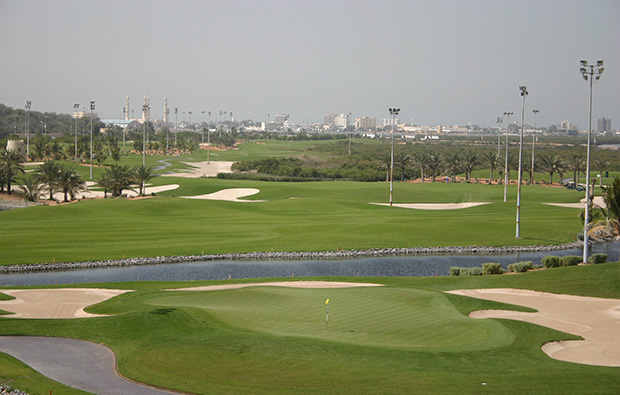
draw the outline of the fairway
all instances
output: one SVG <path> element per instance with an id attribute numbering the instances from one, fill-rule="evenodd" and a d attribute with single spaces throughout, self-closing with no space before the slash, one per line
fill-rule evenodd
<path id="1" fill-rule="evenodd" d="M 198 308 L 204 310 L 223 323 L 234 327 L 276 335 L 306 337 L 351 344 L 439 351 L 460 350 L 479 350 L 500 347 L 511 343 L 515 335 L 497 322 L 490 320 L 473 320 L 459 314 L 454 307 L 443 295 L 421 290 L 391 288 L 319 289 L 297 289 L 261 286 L 232 290 L 200 292 L 178 292 L 143 298 L 143 302 L 155 306 L 181 308 Z M 326 325 L 326 298 L 330 299 L 329 325 Z"/>

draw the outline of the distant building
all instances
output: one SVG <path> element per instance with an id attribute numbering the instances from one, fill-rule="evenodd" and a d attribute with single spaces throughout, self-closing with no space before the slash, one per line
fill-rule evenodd
<path id="1" fill-rule="evenodd" d="M 562 121 L 560 125 L 560 129 L 563 131 L 572 131 L 577 129 L 576 125 L 571 122 L 567 120 L 563 121 Z"/>
<path id="2" fill-rule="evenodd" d="M 358 129 L 375 129 L 376 127 L 376 118 L 371 118 L 369 117 L 365 116 L 362 118 L 356 118 L 355 123 L 355 128 Z"/>
<path id="3" fill-rule="evenodd" d="M 383 126 L 390 126 L 394 125 L 396 126 L 400 124 L 400 119 L 398 118 L 383 118 Z"/>
<path id="4" fill-rule="evenodd" d="M 283 125 L 287 122 L 289 118 L 289 114 L 276 114 L 275 116 L 274 123 L 276 124 Z"/>
<path id="5" fill-rule="evenodd" d="M 602 118 L 598 118 L 597 121 L 597 132 L 603 133 L 606 132 L 612 132 L 611 124 L 611 120 L 604 117 Z"/>
<path id="6" fill-rule="evenodd" d="M 25 145 L 23 140 L 8 140 L 7 143 L 6 147 L 6 151 L 11 152 L 16 152 L 21 156 L 25 158 Z"/>
<path id="7" fill-rule="evenodd" d="M 335 117 L 335 126 L 339 128 L 346 129 L 349 125 L 349 115 L 345 115 L 344 113 L 341 113 L 339 116 Z"/>
<path id="8" fill-rule="evenodd" d="M 334 126 L 335 124 L 335 119 L 337 115 L 334 113 L 328 112 L 330 113 L 326 113 L 324 117 L 324 125 L 330 126 Z"/>

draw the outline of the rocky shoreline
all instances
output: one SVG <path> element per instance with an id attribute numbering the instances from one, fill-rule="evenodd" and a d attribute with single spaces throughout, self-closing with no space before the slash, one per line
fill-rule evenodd
<path id="1" fill-rule="evenodd" d="M 400 256 L 433 255 L 486 255 L 507 253 L 559 251 L 568 249 L 579 248 L 583 245 L 582 241 L 576 241 L 571 243 L 556 245 L 519 246 L 475 246 L 390 248 L 359 250 L 318 251 L 298 252 L 264 252 L 234 253 L 182 256 L 150 257 L 135 258 L 82 262 L 68 262 L 24 264 L 0 266 L 0 273 L 19 273 L 61 270 L 72 270 L 113 267 L 180 263 L 206 261 L 252 261 L 261 260 L 265 261 L 272 260 L 321 260 Z"/>

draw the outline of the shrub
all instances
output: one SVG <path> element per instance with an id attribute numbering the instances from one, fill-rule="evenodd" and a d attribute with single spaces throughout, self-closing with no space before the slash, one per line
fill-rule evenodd
<path id="1" fill-rule="evenodd" d="M 557 256 L 545 256 L 542 260 L 542 264 L 543 264 L 545 268 L 550 268 L 559 267 L 560 265 L 560 258 Z"/>
<path id="2" fill-rule="evenodd" d="M 492 263 L 484 263 L 482 266 L 482 271 L 484 275 L 500 274 L 504 273 L 504 271 L 501 267 L 500 263 L 494 263 L 490 262 Z"/>
<path id="3" fill-rule="evenodd" d="M 577 265 L 582 262 L 582 257 L 578 256 L 565 256 L 561 258 L 560 266 L 572 266 Z"/>
<path id="4" fill-rule="evenodd" d="M 478 276 L 482 275 L 482 268 L 480 267 L 471 267 L 467 268 L 460 268 L 460 275 L 463 276 Z"/>
<path id="5" fill-rule="evenodd" d="M 519 262 L 508 265 L 508 269 L 510 272 L 521 273 L 525 272 L 529 270 L 533 269 L 532 261 L 521 261 L 523 262 Z"/>
<path id="6" fill-rule="evenodd" d="M 588 263 L 598 264 L 601 263 L 605 263 L 608 257 L 608 255 L 603 253 L 595 253 L 597 254 L 592 254 L 588 259 Z"/>
<path id="7" fill-rule="evenodd" d="M 450 272 L 450 276 L 459 276 L 461 271 L 461 269 L 460 267 L 456 267 L 452 266 L 454 267 L 450 267 L 449 272 Z"/>

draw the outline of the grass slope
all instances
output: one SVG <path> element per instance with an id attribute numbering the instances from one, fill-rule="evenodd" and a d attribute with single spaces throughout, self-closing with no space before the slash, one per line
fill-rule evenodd
<path id="1" fill-rule="evenodd" d="M 91 312 L 119 314 L 111 317 L 69 320 L 27 320 L 0 318 L 0 335 L 37 334 L 80 338 L 103 343 L 113 348 L 117 355 L 121 373 L 135 379 L 194 393 L 268 393 L 289 394 L 312 393 L 478 393 L 489 391 L 495 393 L 614 393 L 620 385 L 618 368 L 596 367 L 557 361 L 546 356 L 539 347 L 548 341 L 575 337 L 535 325 L 509 320 L 475 320 L 465 317 L 470 311 L 485 308 L 511 308 L 503 304 L 442 293 L 446 289 L 511 286 L 519 288 L 620 298 L 618 285 L 619 263 L 597 265 L 563 268 L 510 276 L 488 276 L 477 278 L 366 278 L 362 280 L 385 283 L 384 288 L 327 290 L 282 289 L 270 287 L 210 292 L 160 292 L 163 288 L 188 286 L 184 282 L 102 284 L 106 287 L 136 288 L 138 292 L 122 295 L 90 309 Z M 42 387 L 43 377 L 13 375 L 0 369 L 0 381 L 13 380 L 16 387 Z M 330 297 L 330 326 L 327 332 L 324 326 L 325 297 Z M 28 369 L 10 360 L 13 372 Z M 0 362 L 7 362 L 7 358 L 0 355 Z M 199 281 L 191 285 L 212 283 Z"/>
<path id="2" fill-rule="evenodd" d="M 523 186 L 521 216 L 521 239 L 514 239 L 514 226 L 516 185 L 509 188 L 509 202 L 503 203 L 503 187 L 494 185 L 458 184 L 395 184 L 394 193 L 396 203 L 427 203 L 492 202 L 486 205 L 460 210 L 428 211 L 372 205 L 368 202 L 386 202 L 388 197 L 388 184 L 349 182 L 275 183 L 210 179 L 186 179 L 161 177 L 154 180 L 157 185 L 175 183 L 182 185 L 179 189 L 162 193 L 161 197 L 141 200 L 99 199 L 52 207 L 36 207 L 0 212 L 1 265 L 26 263 L 115 259 L 127 257 L 280 250 L 287 251 L 326 250 L 416 246 L 557 244 L 573 241 L 581 226 L 576 209 L 548 206 L 540 202 L 573 202 L 579 199 L 570 190 Z M 268 200 L 260 203 L 244 203 L 182 199 L 177 197 L 209 193 L 227 188 L 259 188 L 261 192 L 247 199 Z"/>

